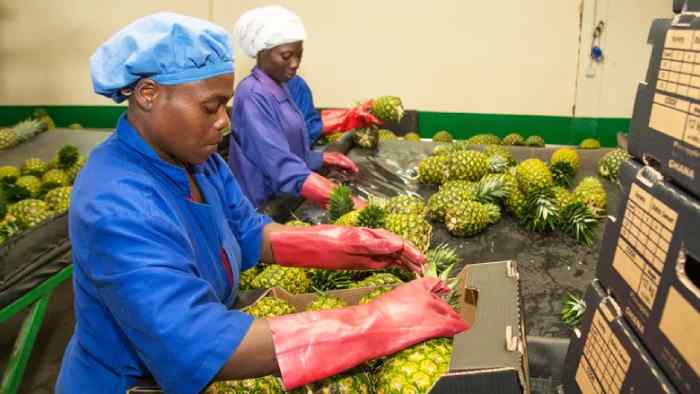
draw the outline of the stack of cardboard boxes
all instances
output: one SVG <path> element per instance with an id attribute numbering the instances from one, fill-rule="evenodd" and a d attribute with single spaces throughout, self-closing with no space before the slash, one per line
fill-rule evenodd
<path id="1" fill-rule="evenodd" d="M 630 132 L 629 149 L 634 159 L 623 164 L 619 177 L 626 197 L 616 216 L 608 219 L 596 275 L 586 295 L 587 311 L 579 331 L 569 347 L 563 380 L 566 393 L 700 393 L 700 38 L 700 0 L 688 0 L 683 13 L 670 20 L 655 20 L 648 37 L 653 50 L 646 80 L 639 85 Z"/>

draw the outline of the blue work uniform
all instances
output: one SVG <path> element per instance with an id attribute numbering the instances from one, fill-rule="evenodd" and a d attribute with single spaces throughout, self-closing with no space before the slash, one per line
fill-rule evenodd
<path id="1" fill-rule="evenodd" d="M 295 103 L 285 85 L 279 85 L 261 70 L 256 67 L 249 76 L 242 80 L 238 86 L 234 98 L 232 112 L 232 130 L 230 138 L 229 165 L 243 192 L 257 208 L 266 200 L 285 194 L 299 196 L 303 183 L 311 172 L 322 168 L 322 154 L 311 150 L 308 133 L 303 115 Z"/>
<path id="2" fill-rule="evenodd" d="M 312 144 L 320 137 L 323 126 L 320 114 L 315 107 L 312 93 L 310 88 L 304 79 L 298 75 L 290 79 L 286 84 L 291 96 L 304 117 L 311 144 Z"/>
<path id="3" fill-rule="evenodd" d="M 195 393 L 204 389 L 237 348 L 253 321 L 250 315 L 230 309 L 234 302 L 241 272 L 255 265 L 260 258 L 263 228 L 271 219 L 257 213 L 241 192 L 225 161 L 215 153 L 203 164 L 193 166 L 192 173 L 204 199 L 202 203 L 191 200 L 187 171 L 160 159 L 123 115 L 114 134 L 94 150 L 73 188 L 69 217 L 70 235 L 73 249 L 76 326 L 65 353 L 56 388 L 57 393 L 123 393 L 138 380 L 152 378 L 168 393 Z"/>

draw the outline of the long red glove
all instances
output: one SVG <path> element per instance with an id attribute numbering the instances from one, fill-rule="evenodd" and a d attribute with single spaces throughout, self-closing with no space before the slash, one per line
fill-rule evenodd
<path id="1" fill-rule="evenodd" d="M 363 128 L 372 125 L 383 125 L 383 122 L 370 113 L 370 110 L 373 100 L 368 100 L 360 105 L 350 109 L 332 109 L 320 111 L 323 125 L 323 129 L 322 133 L 324 136 L 336 132 L 342 132 L 358 128 Z"/>
<path id="2" fill-rule="evenodd" d="M 300 193 L 302 197 L 315 203 L 325 209 L 328 203 L 331 191 L 337 186 L 333 182 L 322 176 L 316 173 L 311 172 L 302 185 Z M 358 197 L 352 197 L 356 209 L 362 209 L 366 204 L 363 200 Z"/>
<path id="3" fill-rule="evenodd" d="M 340 309 L 294 314 L 268 319 L 273 338 L 276 356 L 285 389 L 289 390 L 342 372 L 369 360 L 392 354 L 412 345 L 432 338 L 452 336 L 469 328 L 452 308 L 439 297 L 447 289 L 442 281 L 434 278 L 423 278 L 404 284 L 364 305 L 358 305 Z"/>
<path id="4" fill-rule="evenodd" d="M 329 152 L 323 154 L 323 165 L 329 167 L 335 167 L 353 174 L 357 173 L 359 170 L 353 161 L 343 154 L 338 152 Z"/>
<path id="5" fill-rule="evenodd" d="M 294 227 L 284 231 L 273 232 L 270 236 L 272 251 L 276 263 L 285 266 L 319 268 L 335 270 L 346 269 L 354 270 L 381 269 L 391 266 L 398 266 L 416 272 L 422 272 L 427 259 L 416 248 L 396 235 L 385 230 L 356 227 L 324 225 L 307 227 Z"/>

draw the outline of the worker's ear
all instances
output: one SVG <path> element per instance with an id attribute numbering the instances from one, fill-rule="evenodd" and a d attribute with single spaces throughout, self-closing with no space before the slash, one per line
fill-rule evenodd
<path id="1" fill-rule="evenodd" d="M 131 93 L 134 99 L 133 101 L 137 104 L 142 111 L 149 112 L 153 107 L 155 101 L 161 93 L 162 87 L 156 82 L 149 78 L 145 78 L 138 81 Z"/>

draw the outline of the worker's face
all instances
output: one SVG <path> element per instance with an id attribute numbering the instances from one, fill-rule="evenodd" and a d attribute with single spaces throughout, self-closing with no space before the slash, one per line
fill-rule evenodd
<path id="1" fill-rule="evenodd" d="M 178 161 L 194 164 L 200 164 L 206 161 L 209 156 L 217 151 L 217 146 L 223 138 L 223 134 L 230 126 L 229 116 L 226 110 L 226 105 L 233 95 L 234 75 L 232 73 L 194 82 L 171 86 L 157 85 L 158 92 L 153 98 L 149 119 L 152 143 L 159 152 L 160 156 L 168 155 Z"/>
<path id="2" fill-rule="evenodd" d="M 274 80 L 279 83 L 285 83 L 295 76 L 302 60 L 303 52 L 303 41 L 293 43 L 280 45 L 276 47 L 266 50 L 260 52 L 257 61 L 258 67 Z"/>

